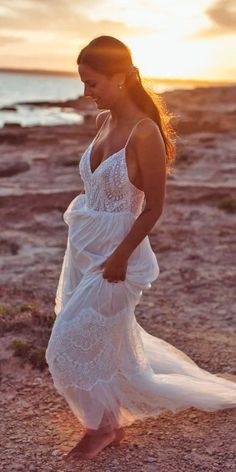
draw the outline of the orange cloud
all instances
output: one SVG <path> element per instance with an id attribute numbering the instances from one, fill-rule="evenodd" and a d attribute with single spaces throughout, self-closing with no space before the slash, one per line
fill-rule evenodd
<path id="1" fill-rule="evenodd" d="M 105 34 L 120 35 L 129 35 L 150 33 L 150 27 L 141 26 L 131 26 L 123 22 L 110 19 L 94 20 L 90 18 L 86 14 L 86 6 L 91 7 L 95 4 L 94 0 L 79 1 L 75 0 L 27 0 L 23 2 L 11 0 L 1 0 L 1 7 L 3 7 L 3 11 L 0 15 L 0 25 L 1 31 L 9 33 L 19 31 L 24 33 L 24 36 L 29 36 L 31 31 L 46 32 L 54 33 L 57 37 L 63 35 L 85 41 L 91 40 L 91 31 L 95 35 Z"/>
<path id="2" fill-rule="evenodd" d="M 209 8 L 205 12 L 210 20 L 211 20 L 212 24 L 209 28 L 205 28 L 199 31 L 190 37 L 201 39 L 214 36 L 225 35 L 235 33 L 236 29 L 236 5 L 234 0 L 218 0 Z"/>

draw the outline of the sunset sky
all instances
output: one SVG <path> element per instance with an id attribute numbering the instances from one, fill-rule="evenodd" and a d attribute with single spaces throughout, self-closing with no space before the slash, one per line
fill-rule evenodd
<path id="1" fill-rule="evenodd" d="M 159 0 L 86 0 L 0 0 L 0 67 L 9 68 L 41 69 L 73 72 L 77 70 L 76 57 L 80 49 L 95 37 L 104 34 L 114 36 L 127 44 L 132 51 L 133 63 L 140 68 L 141 75 L 150 77 L 199 79 L 236 81 L 236 2 L 232 0 Z"/>

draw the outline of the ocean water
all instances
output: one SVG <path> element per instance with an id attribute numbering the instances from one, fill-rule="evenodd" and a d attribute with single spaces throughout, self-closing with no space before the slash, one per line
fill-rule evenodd
<path id="1" fill-rule="evenodd" d="M 0 72 L 0 127 L 3 127 L 5 123 L 17 123 L 23 126 L 67 124 L 78 123 L 82 121 L 81 115 L 73 110 L 65 109 L 58 107 L 41 107 L 25 105 L 19 105 L 24 102 L 59 101 L 63 101 L 76 98 L 83 93 L 83 85 L 81 81 L 75 77 L 57 76 L 40 74 L 12 73 Z M 17 110 L 2 110 L 3 107 L 10 107 L 15 106 Z"/>
<path id="2" fill-rule="evenodd" d="M 16 123 L 24 126 L 68 124 L 79 123 L 83 120 L 82 116 L 77 112 L 71 109 L 58 107 L 40 107 L 29 105 L 22 105 L 22 103 L 29 102 L 52 101 L 64 101 L 68 99 L 74 99 L 83 94 L 84 89 L 83 84 L 78 77 L 73 77 L 53 75 L 37 74 L 0 72 L 0 127 L 7 123 Z M 150 85 L 154 90 L 160 93 L 164 91 L 179 88 L 193 88 L 192 84 L 181 86 L 158 81 L 158 83 Z M 7 109 L 3 110 L 2 108 L 15 106 L 16 109 Z"/>

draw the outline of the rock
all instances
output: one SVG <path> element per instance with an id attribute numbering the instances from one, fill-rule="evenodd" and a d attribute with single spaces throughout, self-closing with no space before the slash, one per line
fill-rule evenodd
<path id="1" fill-rule="evenodd" d="M 2 132 L 0 135 L 0 144 L 19 145 L 24 144 L 26 141 L 27 137 L 27 133 L 19 133 L 21 132 L 10 133 Z M 13 130 L 10 129 L 9 131 L 15 131 L 15 127 L 18 128 L 18 127 L 21 128 L 21 125 L 15 124 L 17 125 L 11 125 L 12 128 L 13 126 Z M 3 129 L 4 131 L 6 126 L 6 124 Z"/>
<path id="2" fill-rule="evenodd" d="M 215 453 L 215 449 L 210 447 L 208 447 L 207 446 L 206 451 L 209 455 L 213 455 Z"/>
<path id="3" fill-rule="evenodd" d="M 115 459 L 111 462 L 111 466 L 119 466 L 120 465 L 118 460 L 116 459 Z"/>
<path id="4" fill-rule="evenodd" d="M 157 461 L 157 459 L 155 457 L 149 456 L 144 459 L 145 464 L 146 462 L 149 463 L 153 463 Z"/>
<path id="5" fill-rule="evenodd" d="M 61 451 L 57 449 L 53 451 L 52 452 L 52 456 L 59 456 L 61 453 Z"/>
<path id="6" fill-rule="evenodd" d="M 157 465 L 151 464 L 147 464 L 149 465 L 145 465 L 143 471 L 141 472 L 157 472 Z M 168 471 L 169 472 L 171 472 L 169 468 Z"/>
<path id="7" fill-rule="evenodd" d="M 18 161 L 13 162 L 1 161 L 0 164 L 0 177 L 7 177 L 12 176 L 19 173 L 27 171 L 30 169 L 30 165 L 26 161 L 22 161 L 16 162 Z"/>
<path id="8" fill-rule="evenodd" d="M 7 106 L 0 108 L 1 111 L 16 111 L 16 107 L 14 106 Z"/>
<path id="9" fill-rule="evenodd" d="M 20 129 L 22 128 L 20 124 L 18 123 L 14 123 L 15 122 L 11 123 L 5 123 L 4 128 L 13 129 L 17 128 L 16 129 L 20 128 Z"/>

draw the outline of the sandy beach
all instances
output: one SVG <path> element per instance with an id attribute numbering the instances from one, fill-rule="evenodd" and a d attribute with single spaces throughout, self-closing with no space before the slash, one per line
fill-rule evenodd
<path id="1" fill-rule="evenodd" d="M 96 133 L 95 120 L 98 110 L 88 99 L 82 98 L 57 105 L 74 108 L 84 116 L 83 124 L 24 128 L 18 125 L 7 125 L 0 129 L 0 208 L 1 230 L 0 242 L 1 264 L 0 314 L 1 436 L 3 447 L 0 470 L 11 471 L 74 472 L 77 468 L 63 462 L 62 456 L 80 439 L 82 428 L 64 400 L 55 390 L 44 357 L 54 318 L 54 299 L 67 239 L 67 228 L 62 216 L 69 203 L 83 189 L 78 167 L 81 155 Z M 236 87 L 200 87 L 193 90 L 179 90 L 162 93 L 170 111 L 175 114 L 174 123 L 177 130 L 177 155 L 173 174 L 168 178 L 165 208 L 160 227 L 153 228 L 149 238 L 160 265 L 160 276 L 144 294 L 136 312 L 137 320 L 150 333 L 166 340 L 189 355 L 203 368 L 236 381 L 235 353 L 236 329 L 235 271 L 236 175 L 235 157 L 236 151 Z M 97 459 L 77 467 L 80 471 L 124 472 L 128 470 L 138 472 L 222 472 L 234 470 L 236 409 L 208 413 L 192 408 L 174 416 L 170 413 L 129 427 L 126 438 L 119 447 L 107 447 Z"/>

